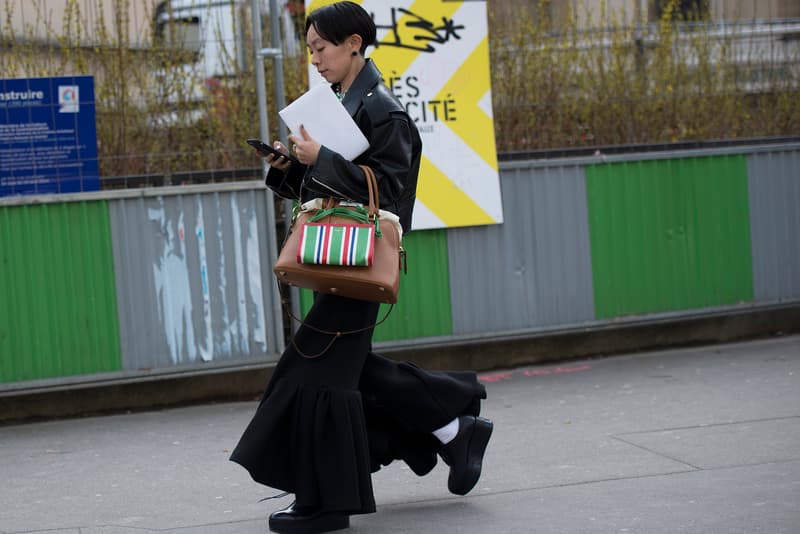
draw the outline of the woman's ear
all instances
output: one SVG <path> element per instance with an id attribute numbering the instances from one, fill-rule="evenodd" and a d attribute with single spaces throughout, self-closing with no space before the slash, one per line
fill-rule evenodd
<path id="1" fill-rule="evenodd" d="M 361 36 L 357 34 L 354 34 L 349 37 L 349 41 L 353 50 L 352 51 L 352 55 L 354 56 L 358 55 L 359 51 L 360 51 L 363 40 Z"/>

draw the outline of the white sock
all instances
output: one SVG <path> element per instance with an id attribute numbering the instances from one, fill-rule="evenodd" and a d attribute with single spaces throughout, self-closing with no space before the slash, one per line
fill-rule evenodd
<path id="1" fill-rule="evenodd" d="M 449 423 L 438 429 L 433 431 L 433 433 L 443 444 L 447 444 L 455 438 L 458 432 L 459 428 L 459 419 L 455 418 Z"/>

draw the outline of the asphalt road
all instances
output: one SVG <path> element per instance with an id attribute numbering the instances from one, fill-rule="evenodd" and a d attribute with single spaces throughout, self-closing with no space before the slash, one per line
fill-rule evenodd
<path id="1" fill-rule="evenodd" d="M 378 513 L 352 518 L 351 533 L 506 533 L 779 534 L 800 533 L 800 336 L 741 343 L 645 353 L 494 372 L 482 376 L 490 393 L 482 413 L 496 422 L 480 482 L 466 498 L 446 492 L 447 469 L 442 464 L 422 479 L 398 462 L 373 475 Z M 256 406 L 252 401 L 0 427 L 0 533 L 95 534 L 252 534 L 265 532 L 267 514 L 290 503 L 291 497 L 258 502 L 279 492 L 254 484 L 244 470 L 226 459 Z"/>

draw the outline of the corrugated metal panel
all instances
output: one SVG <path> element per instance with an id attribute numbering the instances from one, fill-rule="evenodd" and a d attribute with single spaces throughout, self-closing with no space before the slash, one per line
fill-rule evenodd
<path id="1" fill-rule="evenodd" d="M 378 341 L 445 336 L 452 334 L 452 325 L 450 303 L 451 284 L 448 279 L 447 230 L 428 230 L 409 233 L 403 240 L 403 244 L 407 251 L 408 273 L 402 276 L 399 300 L 388 320 L 376 329 L 374 339 Z M 383 305 L 382 312 L 387 308 Z"/>
<path id="2" fill-rule="evenodd" d="M 625 315 L 692 309 L 751 301 L 753 297 L 746 168 L 744 155 L 714 157 L 682 158 L 589 165 L 586 169 L 596 308 L 597 318 L 612 318 Z"/>
<path id="3" fill-rule="evenodd" d="M 401 286 L 399 300 L 386 321 L 377 327 L 373 339 L 377 342 L 383 341 L 444 336 L 451 335 L 452 329 L 450 302 L 450 286 L 448 278 L 447 233 L 443 230 L 414 231 L 403 237 L 403 245 L 407 252 L 408 264 L 408 274 L 401 274 Z M 301 293 L 302 308 L 306 313 L 312 304 L 312 293 L 304 289 Z M 382 305 L 378 318 L 382 318 L 388 310 L 388 306 Z"/>
<path id="4" fill-rule="evenodd" d="M 261 190 L 221 191 L 119 199 L 110 202 L 121 329 L 120 333 L 124 368 L 130 370 L 176 367 L 180 365 L 274 356 L 275 322 L 270 316 L 273 285 L 264 236 L 266 192 Z"/>
<path id="5" fill-rule="evenodd" d="M 0 206 L 0 382 L 40 379 L 118 370 L 120 366 L 120 353 L 107 203 L 101 201 L 38 205 Z"/>
<path id="6" fill-rule="evenodd" d="M 506 163 L 500 165 L 506 223 L 501 225 L 417 232 L 406 237 L 410 263 L 400 303 L 387 324 L 376 331 L 376 341 L 408 340 L 408 344 L 453 341 L 553 329 L 565 330 L 640 319 L 621 315 L 640 314 L 671 319 L 705 308 L 713 313 L 753 300 L 753 277 L 758 303 L 798 299 L 800 145 L 608 156 L 600 166 L 598 157 Z M 267 195 L 261 184 L 114 191 L 32 199 L 0 198 L 0 382 L 120 370 L 165 368 L 209 360 L 223 363 L 275 357 L 281 329 L 268 251 L 272 221 L 267 221 Z M 113 205 L 113 255 L 108 237 L 107 200 Z M 116 272 L 117 299 L 109 277 Z M 751 207 L 747 207 L 748 164 Z M 587 213 L 592 214 L 591 238 Z"/>
<path id="7" fill-rule="evenodd" d="M 747 161 L 753 255 L 753 271 L 755 299 L 760 302 L 774 302 L 800 299 L 800 149 L 773 152 L 766 152 L 749 155 Z"/>
<path id="8" fill-rule="evenodd" d="M 455 334 L 485 333 L 580 323 L 593 319 L 594 311 L 584 174 L 579 165 L 544 166 L 529 164 L 500 169 L 505 223 L 501 225 L 454 229 L 449 232 L 449 258 L 454 330 Z"/>

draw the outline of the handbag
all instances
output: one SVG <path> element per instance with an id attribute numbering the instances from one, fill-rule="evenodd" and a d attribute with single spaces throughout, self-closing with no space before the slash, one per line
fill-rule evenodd
<path id="1" fill-rule="evenodd" d="M 316 199 L 304 204 L 294 218 L 291 229 L 283 245 L 273 269 L 279 282 L 294 286 L 356 299 L 392 304 L 397 302 L 400 284 L 401 261 L 406 271 L 405 251 L 402 247 L 402 229 L 397 216 L 380 208 L 377 179 L 370 167 L 361 165 L 368 187 L 369 202 L 368 206 L 331 199 Z"/>

